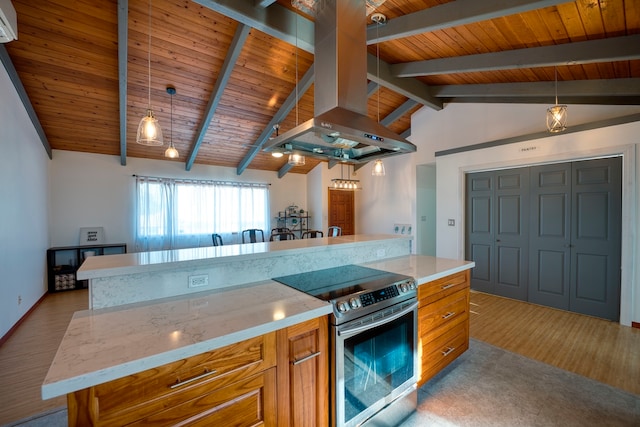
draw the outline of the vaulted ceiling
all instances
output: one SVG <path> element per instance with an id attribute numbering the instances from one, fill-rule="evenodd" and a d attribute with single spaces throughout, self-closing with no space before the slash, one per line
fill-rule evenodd
<path id="1" fill-rule="evenodd" d="M 0 46 L 0 58 L 30 110 L 46 148 L 116 155 L 124 165 L 129 156 L 183 162 L 188 171 L 194 163 L 237 168 L 240 175 L 246 168 L 307 174 L 321 160 L 307 159 L 306 165 L 289 168 L 285 158 L 276 159 L 260 149 L 273 133 L 273 124 L 279 124 L 281 133 L 313 117 L 313 86 L 313 17 L 297 11 L 288 0 L 152 0 L 52 0 L 46 1 L 12 0 L 18 16 L 18 40 Z M 557 69 L 559 102 L 565 104 L 640 105 L 640 3 L 636 0 L 578 0 L 574 1 L 494 0 L 386 0 L 375 10 L 388 18 L 385 25 L 372 24 L 367 28 L 369 93 L 368 114 L 399 134 L 410 135 L 410 115 L 422 107 L 439 110 L 454 102 L 554 103 L 555 75 Z M 148 105 L 149 88 L 152 106 L 165 134 L 165 147 L 149 147 L 135 144 L 136 128 Z M 180 153 L 180 159 L 168 160 L 162 156 L 170 138 Z M 171 97 L 166 90 L 167 86 L 176 87 L 171 121 Z"/>

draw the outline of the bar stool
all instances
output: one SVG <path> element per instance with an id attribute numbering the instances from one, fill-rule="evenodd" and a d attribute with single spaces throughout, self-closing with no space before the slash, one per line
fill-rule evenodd
<path id="1" fill-rule="evenodd" d="M 309 238 L 322 238 L 324 234 L 322 231 L 318 230 L 308 230 L 303 232 L 301 237 L 302 239 Z"/>
<path id="2" fill-rule="evenodd" d="M 247 229 L 242 231 L 242 243 L 247 243 L 247 239 L 250 243 L 255 243 L 258 241 L 257 236 L 259 232 L 260 235 L 260 241 L 264 243 L 264 234 L 263 230 L 259 229 Z M 245 235 L 248 235 L 248 239 L 245 238 Z"/>
<path id="3" fill-rule="evenodd" d="M 328 228 L 328 237 L 333 237 L 340 236 L 342 235 L 342 231 L 341 227 L 335 226 L 331 226 L 329 227 Z"/>
<path id="4" fill-rule="evenodd" d="M 223 243 L 221 235 L 216 233 L 214 233 L 212 234 L 213 246 L 223 246 Z"/>

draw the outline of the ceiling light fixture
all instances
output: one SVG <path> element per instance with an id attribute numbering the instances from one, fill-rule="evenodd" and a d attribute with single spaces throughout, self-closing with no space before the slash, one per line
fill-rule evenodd
<path id="1" fill-rule="evenodd" d="M 339 190 L 360 190 L 359 183 L 360 181 L 355 179 L 351 179 L 350 174 L 350 169 L 347 170 L 349 174 L 347 179 L 343 178 L 343 164 L 341 164 L 341 178 L 335 178 L 331 180 L 333 184 L 333 188 Z M 349 168 L 349 165 L 346 166 Z"/>
<path id="2" fill-rule="evenodd" d="M 272 157 L 276 158 L 280 158 L 283 157 L 284 153 L 280 150 L 276 150 L 271 153 Z M 276 138 L 279 134 L 279 131 L 280 125 L 278 124 L 274 124 L 273 127 L 274 132 L 275 130 Z M 272 139 L 273 137 L 269 138 Z"/>
<path id="3" fill-rule="evenodd" d="M 385 169 L 383 161 L 379 159 L 374 162 L 374 165 L 372 169 L 372 176 L 385 176 Z"/>
<path id="4" fill-rule="evenodd" d="M 295 85 L 296 101 L 295 109 L 296 123 L 296 128 L 299 123 L 299 83 L 298 50 L 298 20 L 299 16 L 295 14 L 296 23 L 295 26 Z M 305 159 L 304 155 L 297 153 L 290 152 L 288 160 L 288 164 L 292 166 L 301 166 L 305 165 Z"/>
<path id="5" fill-rule="evenodd" d="M 170 133 L 170 144 L 164 154 L 168 158 L 179 158 L 179 152 L 175 147 L 173 143 L 172 136 L 173 112 L 173 97 L 176 93 L 175 87 L 167 86 L 166 91 L 170 94 L 171 98 Z"/>
<path id="6" fill-rule="evenodd" d="M 151 106 L 151 0 L 149 0 L 149 18 L 148 49 L 148 106 L 146 114 L 140 121 L 137 132 L 136 141 L 139 144 L 150 146 L 159 146 L 163 145 L 163 139 L 162 130 L 155 116 Z"/>
<path id="7" fill-rule="evenodd" d="M 385 169 L 383 161 L 381 159 L 377 159 L 374 163 L 372 170 L 372 176 L 385 176 Z M 380 13 L 374 13 L 371 17 L 372 21 L 376 23 L 376 40 L 379 37 L 378 32 L 379 26 L 382 24 L 386 24 L 386 16 Z M 380 72 L 379 57 L 380 59 L 379 50 L 379 43 L 376 43 L 376 55 L 377 63 L 376 61 L 378 81 L 379 80 Z M 380 85 L 377 91 L 377 120 L 380 124 Z"/>
<path id="8" fill-rule="evenodd" d="M 552 133 L 556 133 L 564 131 L 566 129 L 567 113 L 567 105 L 558 105 L 557 84 L 557 67 L 554 67 L 555 71 L 555 105 L 547 109 L 546 119 L 547 127 L 548 131 Z"/>

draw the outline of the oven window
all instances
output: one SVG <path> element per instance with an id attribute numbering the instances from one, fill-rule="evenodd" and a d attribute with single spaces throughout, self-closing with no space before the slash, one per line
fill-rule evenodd
<path id="1" fill-rule="evenodd" d="M 413 317 L 415 313 L 411 312 L 400 318 L 344 340 L 344 389 L 345 424 L 381 399 L 385 399 L 395 389 L 414 376 L 414 326 Z"/>

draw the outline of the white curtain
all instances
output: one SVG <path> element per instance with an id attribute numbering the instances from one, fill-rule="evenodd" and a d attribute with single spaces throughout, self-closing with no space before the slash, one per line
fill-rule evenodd
<path id="1" fill-rule="evenodd" d="M 136 252 L 206 246 L 212 246 L 212 233 L 221 234 L 224 244 L 240 243 L 242 230 L 253 228 L 263 229 L 267 236 L 270 228 L 270 217 L 268 184 L 174 179 L 136 176 Z"/>

